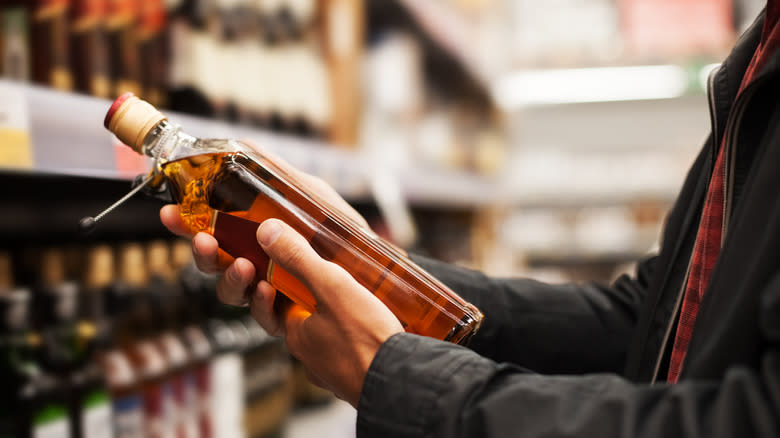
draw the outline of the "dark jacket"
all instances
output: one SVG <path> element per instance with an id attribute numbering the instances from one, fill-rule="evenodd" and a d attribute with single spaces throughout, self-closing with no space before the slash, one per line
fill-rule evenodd
<path id="1" fill-rule="evenodd" d="M 742 77 L 760 38 L 763 13 L 741 39 L 709 82 L 712 131 L 690 171 L 664 228 L 660 254 L 640 263 L 635 278 L 623 277 L 611 285 L 547 285 L 528 280 L 488 278 L 480 273 L 421 258 L 416 261 L 486 313 L 485 323 L 469 349 L 409 334 L 394 335 L 379 350 L 366 377 L 358 409 L 358 437 L 668 437 L 780 437 L 780 151 L 780 50 L 776 53 L 735 103 L 735 97 Z M 727 228 L 722 249 L 701 306 L 678 384 L 664 384 L 685 277 L 712 168 L 724 135 L 727 158 Z"/>

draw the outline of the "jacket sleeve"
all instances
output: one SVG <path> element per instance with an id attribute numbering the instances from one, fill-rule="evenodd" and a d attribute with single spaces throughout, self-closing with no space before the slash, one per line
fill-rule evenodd
<path id="1" fill-rule="evenodd" d="M 469 347 L 481 355 L 498 362 L 507 362 L 546 374 L 559 374 L 597 372 L 623 372 L 628 347 L 656 261 L 655 257 L 639 262 L 636 277 L 623 276 L 610 286 L 602 286 L 595 284 L 575 284 L 551 285 L 525 279 L 510 279 L 490 278 L 479 272 L 414 255 L 413 260 L 481 310 L 485 316 L 483 324 Z"/>
<path id="2" fill-rule="evenodd" d="M 780 273 L 769 282 L 756 311 L 760 349 L 753 364 L 735 363 L 717 378 L 702 380 L 685 378 L 675 385 L 634 383 L 612 374 L 589 374 L 581 376 L 548 376 L 536 374 L 518 366 L 498 363 L 460 346 L 404 333 L 395 335 L 385 342 L 375 357 L 367 374 L 358 408 L 357 437 L 448 437 L 573 437 L 720 438 L 740 436 L 763 437 L 780 437 Z"/>
<path id="3" fill-rule="evenodd" d="M 780 432 L 780 357 L 776 350 L 766 358 L 760 372 L 736 366 L 720 381 L 683 381 L 675 385 L 638 385 L 611 374 L 576 376 L 542 376 L 512 365 L 499 364 L 462 347 L 414 335 L 402 333 L 391 337 L 379 351 L 366 378 L 358 408 L 357 433 L 358 438 L 467 437 L 583 437 L 712 438 L 741 436 L 776 437 Z"/>

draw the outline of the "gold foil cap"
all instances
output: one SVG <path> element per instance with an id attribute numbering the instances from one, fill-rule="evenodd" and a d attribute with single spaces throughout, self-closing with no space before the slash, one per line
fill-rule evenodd
<path id="1" fill-rule="evenodd" d="M 86 287 L 96 289 L 106 287 L 111 284 L 115 275 L 114 256 L 110 246 L 103 244 L 90 248 L 86 257 L 86 268 L 83 281 Z"/>
<path id="2" fill-rule="evenodd" d="M 113 133 L 124 143 L 139 153 L 143 153 L 142 147 L 144 140 L 151 130 L 162 121 L 167 120 L 165 116 L 149 103 L 128 92 L 116 99 L 107 112 L 104 122 L 104 126 Z"/>
<path id="3" fill-rule="evenodd" d="M 63 252 L 59 249 L 55 248 L 50 248 L 43 251 L 41 254 L 40 278 L 45 285 L 50 286 L 56 286 L 65 281 L 65 261 Z"/>
<path id="4" fill-rule="evenodd" d="M 172 264 L 174 269 L 178 271 L 189 265 L 193 260 L 192 249 L 190 241 L 182 239 L 176 239 L 172 244 L 171 248 L 172 256 Z"/>
<path id="5" fill-rule="evenodd" d="M 171 279 L 173 276 L 173 272 L 170 260 L 170 251 L 168 243 L 162 240 L 156 240 L 149 243 L 146 248 L 148 271 L 150 275 L 157 275 L 166 279 Z"/>
<path id="6" fill-rule="evenodd" d="M 148 273 L 145 262 L 145 256 L 143 248 L 139 243 L 128 243 L 121 246 L 118 252 L 119 265 L 118 268 L 118 278 L 126 284 L 135 287 L 144 287 L 147 283 L 148 277 Z"/>

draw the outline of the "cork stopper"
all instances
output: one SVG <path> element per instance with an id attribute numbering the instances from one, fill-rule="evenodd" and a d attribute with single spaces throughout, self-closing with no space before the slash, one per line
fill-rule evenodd
<path id="1" fill-rule="evenodd" d="M 191 264 L 193 258 L 190 240 L 178 239 L 173 242 L 171 247 L 173 268 L 177 271 L 179 271 Z"/>
<path id="2" fill-rule="evenodd" d="M 113 280 L 114 276 L 114 257 L 110 246 L 106 245 L 98 245 L 91 248 L 88 252 L 86 259 L 86 270 L 84 276 L 84 285 L 88 288 L 98 289 L 109 286 Z"/>
<path id="3" fill-rule="evenodd" d="M 43 284 L 49 286 L 55 286 L 65 282 L 65 264 L 64 255 L 62 251 L 56 248 L 51 248 L 43 251 L 41 255 L 40 275 Z"/>
<path id="4" fill-rule="evenodd" d="M 147 246 L 147 265 L 149 275 L 156 275 L 166 279 L 170 279 L 173 277 L 173 273 L 170 261 L 170 252 L 168 244 L 162 240 L 156 240 L 151 242 Z"/>
<path id="5" fill-rule="evenodd" d="M 120 247 L 118 257 L 119 264 L 118 269 L 118 278 L 126 284 L 131 286 L 142 287 L 147 284 L 147 273 L 143 248 L 139 243 L 129 243 Z"/>
<path id="6" fill-rule="evenodd" d="M 151 130 L 162 121 L 167 118 L 150 104 L 127 91 L 115 100 L 109 109 L 104 120 L 104 126 L 113 133 L 124 143 L 140 154 L 144 152 L 142 148 L 144 140 Z"/>

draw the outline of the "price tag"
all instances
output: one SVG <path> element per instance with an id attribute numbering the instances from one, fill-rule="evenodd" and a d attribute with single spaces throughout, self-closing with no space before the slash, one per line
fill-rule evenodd
<path id="1" fill-rule="evenodd" d="M 33 165 L 33 158 L 28 109 L 24 94 L 21 88 L 11 83 L 0 81 L 0 167 L 31 168 Z"/>

